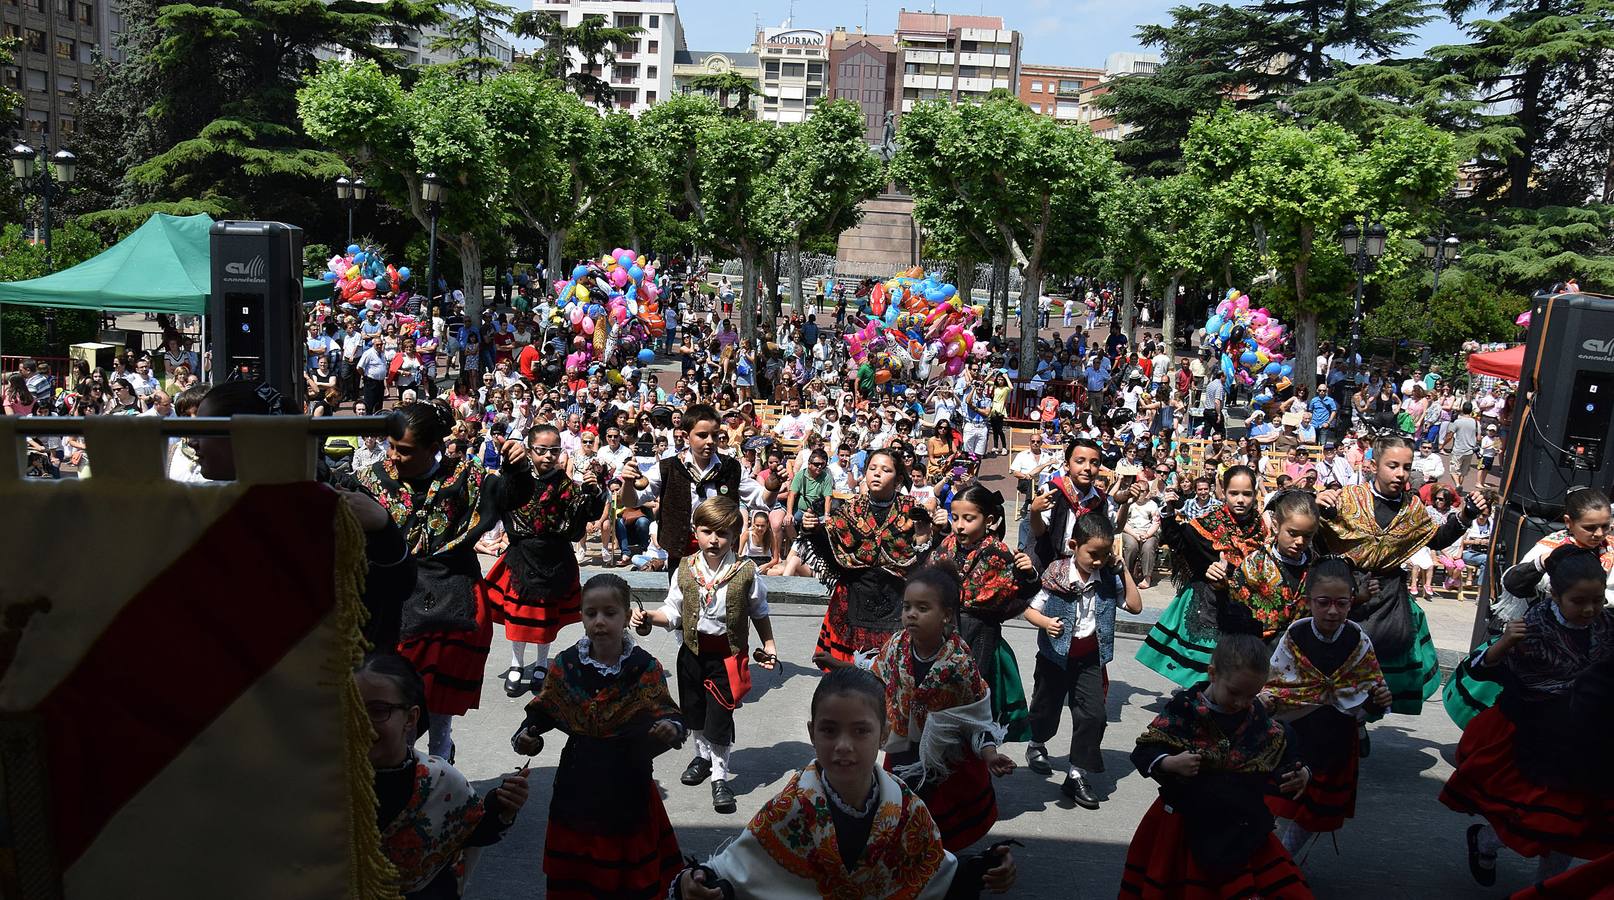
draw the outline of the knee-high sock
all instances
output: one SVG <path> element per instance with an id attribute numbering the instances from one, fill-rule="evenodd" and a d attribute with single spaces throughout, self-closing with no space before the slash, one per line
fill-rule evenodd
<path id="1" fill-rule="evenodd" d="M 533 665 L 535 669 L 542 670 L 546 670 L 550 654 L 551 643 L 535 643 L 531 645 L 534 651 L 534 660 Z"/>
<path id="2" fill-rule="evenodd" d="M 1495 830 L 1490 825 L 1485 825 L 1478 833 L 1476 839 L 1477 848 L 1482 855 L 1495 856 L 1504 845 Z"/>
<path id="3" fill-rule="evenodd" d="M 712 779 L 717 780 L 726 780 L 730 777 L 729 756 L 731 745 L 727 744 L 709 744 L 710 754 L 712 761 Z"/>
<path id="4" fill-rule="evenodd" d="M 1281 820 L 1282 823 L 1278 830 L 1281 841 L 1286 851 L 1293 855 L 1298 852 L 1311 837 L 1312 833 L 1300 826 L 1292 820 Z"/>
<path id="5" fill-rule="evenodd" d="M 713 756 L 713 747 L 705 737 L 702 731 L 696 730 L 692 732 L 696 754 L 700 759 L 712 760 Z"/>
<path id="6" fill-rule="evenodd" d="M 1573 861 L 1573 857 L 1568 854 L 1559 852 L 1550 852 L 1538 858 L 1538 867 L 1537 882 L 1543 882 L 1566 871 Z"/>
<path id="7" fill-rule="evenodd" d="M 526 666 L 525 660 L 526 650 L 528 645 L 524 642 L 518 641 L 511 641 L 511 667 L 519 669 Z"/>
<path id="8" fill-rule="evenodd" d="M 452 716 L 437 714 L 429 714 L 428 753 L 447 760 L 452 750 Z"/>

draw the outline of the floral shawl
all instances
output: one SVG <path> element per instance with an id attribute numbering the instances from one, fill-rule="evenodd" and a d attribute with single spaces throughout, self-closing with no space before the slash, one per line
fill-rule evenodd
<path id="1" fill-rule="evenodd" d="M 1268 537 L 1262 516 L 1256 513 L 1247 524 L 1240 524 L 1225 504 L 1187 523 L 1182 527 L 1204 541 L 1213 553 L 1222 555 L 1229 570 L 1235 570 L 1247 555 L 1262 545 Z M 1186 571 L 1187 554 L 1177 554 L 1175 578 L 1183 585 L 1203 579 L 1203 573 Z"/>
<path id="2" fill-rule="evenodd" d="M 1561 694 L 1569 691 L 1579 675 L 1592 665 L 1607 659 L 1614 650 L 1614 611 L 1604 608 L 1589 627 L 1589 645 L 1584 648 L 1572 637 L 1574 630 L 1562 623 L 1551 598 L 1534 602 L 1526 612 L 1523 619 L 1530 633 L 1505 659 L 1505 663 L 1527 691 L 1545 694 Z"/>
<path id="3" fill-rule="evenodd" d="M 1347 621 L 1340 627 L 1356 635 L 1356 648 L 1343 664 L 1325 676 L 1301 650 L 1294 636 L 1297 630 L 1312 628 L 1312 619 L 1306 616 L 1288 627 L 1272 656 L 1271 671 L 1263 698 L 1273 713 L 1278 713 L 1306 706 L 1333 706 L 1348 715 L 1360 718 L 1374 686 L 1386 683 L 1371 642 L 1359 626 Z M 1351 633 L 1339 635 L 1338 640 L 1350 640 Z"/>
<path id="4" fill-rule="evenodd" d="M 1285 629 L 1304 613 L 1306 604 L 1301 583 L 1279 560 L 1271 547 L 1261 547 L 1246 557 L 1233 572 L 1228 584 L 1228 600 L 1243 606 L 1260 626 L 1262 639 L 1269 639 Z"/>
<path id="5" fill-rule="evenodd" d="M 1321 518 L 1322 538 L 1331 552 L 1346 556 L 1356 567 L 1368 572 L 1380 572 L 1399 568 L 1434 537 L 1440 525 L 1428 512 L 1421 499 L 1414 493 L 1405 493 L 1400 509 L 1388 527 L 1382 529 L 1378 526 L 1374 509 L 1375 499 L 1370 486 L 1363 484 L 1340 489 L 1336 516 Z"/>
<path id="6" fill-rule="evenodd" d="M 561 653 L 553 660 L 539 693 L 528 704 L 529 717 L 552 722 L 554 727 L 567 734 L 599 738 L 612 738 L 644 730 L 660 719 L 678 719 L 682 714 L 668 692 L 665 672 L 659 662 L 641 647 L 633 647 L 621 662 L 619 678 L 597 692 L 590 690 L 583 677 L 587 664 L 582 661 L 578 647 L 574 646 Z"/>
<path id="7" fill-rule="evenodd" d="M 988 689 L 977 668 L 969 648 L 956 632 L 947 637 L 923 681 L 916 685 L 911 662 L 911 637 L 906 628 L 891 636 L 874 660 L 872 672 L 886 683 L 887 719 L 892 737 L 918 738 L 923 732 L 928 715 L 934 712 L 973 703 L 987 696 Z"/>
<path id="8" fill-rule="evenodd" d="M 381 834 L 382 850 L 398 871 L 400 890 L 405 894 L 425 888 L 448 866 L 462 866 L 464 846 L 485 814 L 483 802 L 463 775 L 442 758 L 415 756 L 414 790 L 407 804 Z"/>
<path id="9" fill-rule="evenodd" d="M 706 863 L 719 877 L 733 885 L 737 897 L 776 900 L 867 900 L 943 900 L 957 871 L 957 859 L 943 848 L 940 833 L 929 811 L 913 792 L 888 773 L 876 769 L 878 809 L 865 847 L 854 868 L 849 871 L 840 855 L 828 798 L 817 761 L 791 776 L 786 786 L 755 815 L 744 832 Z"/>
<path id="10" fill-rule="evenodd" d="M 1176 691 L 1163 710 L 1137 739 L 1138 745 L 1162 745 L 1178 752 L 1195 752 L 1201 755 L 1202 772 L 1270 774 L 1280 767 L 1287 745 L 1287 736 L 1281 723 L 1271 717 L 1258 699 L 1231 735 L 1224 733 L 1213 716 L 1202 685 Z"/>
<path id="11" fill-rule="evenodd" d="M 417 493 L 399 478 L 396 467 L 389 458 L 357 473 L 356 478 L 386 509 L 404 534 L 412 555 L 422 558 L 450 552 L 478 537 L 481 532 L 481 500 L 484 479 L 489 473 L 474 457 L 467 456 L 446 474 L 441 467 L 425 492 Z"/>
<path id="12" fill-rule="evenodd" d="M 547 535 L 565 537 L 572 528 L 574 520 L 587 499 L 574 480 L 561 471 L 549 477 L 537 478 L 533 496 L 526 504 L 508 514 L 506 526 L 513 539 Z"/>
<path id="13" fill-rule="evenodd" d="M 1003 540 L 988 536 L 972 549 L 961 549 L 957 534 L 949 534 L 942 541 L 938 550 L 940 557 L 953 561 L 961 574 L 962 602 L 966 612 L 978 612 L 1007 617 L 1017 615 L 1025 609 L 1029 598 L 1022 599 L 1020 583 L 1016 575 L 1013 552 Z"/>
<path id="14" fill-rule="evenodd" d="M 916 536 L 915 505 L 911 497 L 899 495 L 894 498 L 892 507 L 883 524 L 879 522 L 867 495 L 859 495 L 851 502 L 832 512 L 824 524 L 830 551 L 837 565 L 844 569 L 854 570 L 878 567 L 899 578 L 906 577 L 908 570 L 917 564 L 926 547 L 919 543 Z"/>

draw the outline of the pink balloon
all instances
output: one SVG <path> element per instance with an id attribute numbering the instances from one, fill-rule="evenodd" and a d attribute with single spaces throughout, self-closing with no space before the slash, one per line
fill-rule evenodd
<path id="1" fill-rule="evenodd" d="M 620 289 L 625 287 L 629 280 L 628 272 L 623 268 L 612 269 L 609 278 L 612 285 Z"/>
<path id="2" fill-rule="evenodd" d="M 581 304 L 575 304 L 571 307 L 570 318 L 571 325 L 579 326 L 584 317 L 584 312 Z"/>
<path id="3" fill-rule="evenodd" d="M 581 328 L 584 335 L 592 335 L 595 329 L 595 325 L 593 319 L 588 317 L 583 317 L 581 324 Z"/>
<path id="4" fill-rule="evenodd" d="M 957 357 L 949 359 L 945 368 L 945 373 L 949 376 L 955 376 L 964 370 L 966 360 L 962 357 Z"/>

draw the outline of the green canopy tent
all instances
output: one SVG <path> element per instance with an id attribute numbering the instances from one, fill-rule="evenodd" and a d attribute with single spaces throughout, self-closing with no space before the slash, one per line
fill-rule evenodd
<path id="1" fill-rule="evenodd" d="M 182 217 L 157 213 L 130 235 L 96 257 L 59 272 L 39 278 L 0 284 L 0 303 L 123 312 L 149 312 L 205 316 L 211 283 L 209 233 L 214 219 L 204 214 Z M 306 300 L 331 298 L 334 286 L 321 280 L 304 279 L 303 290 Z"/>

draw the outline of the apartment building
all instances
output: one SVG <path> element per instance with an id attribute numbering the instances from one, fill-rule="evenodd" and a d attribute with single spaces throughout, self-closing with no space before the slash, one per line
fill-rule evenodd
<path id="1" fill-rule="evenodd" d="M 1062 121 L 1078 122 L 1082 120 L 1081 96 L 1083 91 L 1095 86 L 1104 80 L 1106 72 L 1101 68 L 1039 65 L 1024 63 L 1021 67 L 1017 96 L 1037 114 L 1049 116 Z"/>
<path id="2" fill-rule="evenodd" d="M 896 110 L 899 87 L 899 53 L 894 35 L 849 32 L 844 28 L 837 28 L 830 36 L 829 69 L 829 92 L 832 97 L 857 102 L 864 114 L 866 140 L 874 147 L 884 142 L 886 114 Z"/>
<path id="3" fill-rule="evenodd" d="M 533 0 L 532 10 L 557 16 L 566 27 L 574 27 L 588 17 L 599 17 L 615 27 L 637 26 L 645 30 L 637 39 L 617 47 L 615 64 L 608 68 L 597 64 L 592 73 L 606 80 L 612 86 L 614 107 L 638 114 L 675 91 L 676 52 L 687 49 L 676 3 L 665 0 Z"/>
<path id="4" fill-rule="evenodd" d="M 901 53 L 902 83 L 899 113 L 910 111 L 917 102 L 938 98 L 953 103 L 982 101 L 994 88 L 1017 92 L 1021 62 L 1021 34 L 1017 31 L 1006 29 L 1001 16 L 966 15 L 899 11 L 895 39 Z"/>
<path id="5" fill-rule="evenodd" d="M 53 151 L 63 145 L 71 145 L 80 127 L 77 109 L 78 98 L 95 93 L 95 68 L 103 53 L 112 52 L 112 38 L 122 24 L 108 0 L 0 0 L 0 37 L 17 41 L 14 62 L 0 69 L 0 81 L 22 96 L 21 107 L 6 125 L 9 142 L 24 141 L 37 148 Z"/>

